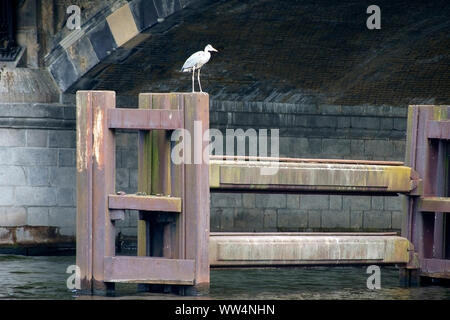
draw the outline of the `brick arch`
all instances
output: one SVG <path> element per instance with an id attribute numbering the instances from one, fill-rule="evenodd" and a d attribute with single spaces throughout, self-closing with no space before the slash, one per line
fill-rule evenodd
<path id="1" fill-rule="evenodd" d="M 79 86 L 83 86 L 83 76 L 104 61 L 117 60 L 123 59 L 137 45 L 150 36 L 148 30 L 169 16 L 182 10 L 198 0 L 132 0 L 119 7 L 96 15 L 84 23 L 80 30 L 74 30 L 58 44 L 46 58 L 46 65 L 60 89 L 65 92 L 79 82 Z"/>

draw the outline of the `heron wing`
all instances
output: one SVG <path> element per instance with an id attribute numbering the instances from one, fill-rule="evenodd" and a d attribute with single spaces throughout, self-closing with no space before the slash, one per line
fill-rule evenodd
<path id="1" fill-rule="evenodd" d="M 190 56 L 185 62 L 182 68 L 182 71 L 188 70 L 193 68 L 195 66 L 200 62 L 202 61 L 203 56 L 204 52 L 202 51 L 198 51 Z"/>

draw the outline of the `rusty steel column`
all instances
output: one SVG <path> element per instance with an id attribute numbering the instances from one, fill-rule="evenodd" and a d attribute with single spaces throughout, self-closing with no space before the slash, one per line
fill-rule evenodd
<path id="1" fill-rule="evenodd" d="M 76 264 L 80 269 L 81 291 L 92 291 L 92 149 L 92 95 L 88 92 L 77 92 L 76 99 L 76 109 L 77 113 L 76 130 L 76 157 L 77 179 L 77 205 L 76 228 Z"/>
<path id="2" fill-rule="evenodd" d="M 210 222 L 210 207 L 209 164 L 202 159 L 203 152 L 208 145 L 209 141 L 203 141 L 204 132 L 209 129 L 209 95 L 204 93 L 189 93 L 184 95 L 184 111 L 185 119 L 184 127 L 190 133 L 192 142 L 190 150 L 186 150 L 186 144 L 184 150 L 191 153 L 191 164 L 187 163 L 185 166 L 185 204 L 184 202 L 186 227 L 185 233 L 186 237 L 186 259 L 196 259 L 195 276 L 195 284 L 198 288 L 209 287 L 210 278 L 209 269 L 209 258 L 208 254 Z"/>
<path id="3" fill-rule="evenodd" d="M 104 256 L 115 256 L 115 228 L 109 217 L 108 195 L 114 193 L 115 177 L 115 156 L 114 133 L 108 128 L 107 117 L 107 109 L 115 107 L 115 91 L 77 91 L 77 98 L 77 239 L 77 265 L 81 268 L 82 289 L 102 292 L 112 288 L 113 284 L 104 283 Z"/>
<path id="4" fill-rule="evenodd" d="M 402 229 L 402 234 L 408 238 L 414 246 L 414 250 L 411 254 L 410 262 L 405 270 L 401 270 L 405 282 L 418 282 L 418 276 L 437 277 L 450 277 L 450 272 L 444 258 L 445 242 L 447 238 L 444 227 L 444 215 L 449 213 L 447 184 L 448 176 L 448 165 L 446 140 L 450 139 L 450 128 L 449 124 L 450 112 L 450 106 L 410 106 L 408 112 L 407 143 L 405 164 L 410 166 L 422 180 L 417 192 L 410 194 L 407 199 L 405 220 Z M 416 279 L 411 280 L 415 272 Z"/>

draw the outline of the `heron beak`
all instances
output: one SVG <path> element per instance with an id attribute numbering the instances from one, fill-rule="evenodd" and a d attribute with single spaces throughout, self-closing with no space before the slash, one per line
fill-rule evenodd
<path id="1" fill-rule="evenodd" d="M 214 51 L 217 52 L 218 52 L 218 50 L 214 48 L 210 49 Z"/>

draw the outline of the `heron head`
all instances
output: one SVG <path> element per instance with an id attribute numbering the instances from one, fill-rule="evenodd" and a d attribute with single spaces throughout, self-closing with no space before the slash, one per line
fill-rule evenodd
<path id="1" fill-rule="evenodd" d="M 212 51 L 218 52 L 218 50 L 216 50 L 216 49 L 211 46 L 213 45 L 208 44 L 205 48 L 204 52 L 205 50 L 205 52 Z"/>

